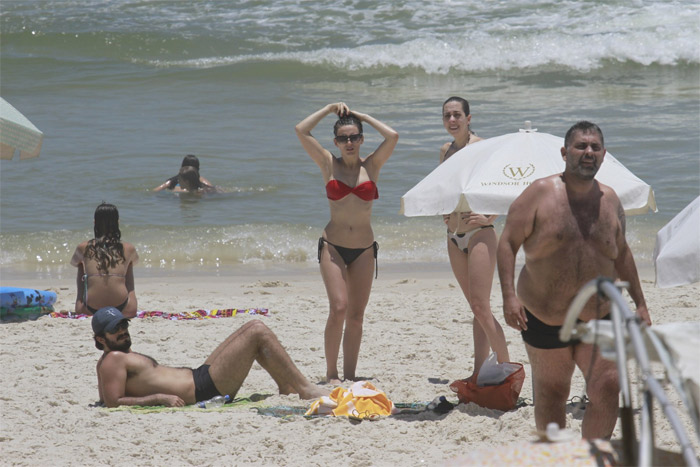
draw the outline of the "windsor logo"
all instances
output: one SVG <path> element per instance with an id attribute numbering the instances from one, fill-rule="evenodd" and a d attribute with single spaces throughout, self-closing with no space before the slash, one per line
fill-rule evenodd
<path id="1" fill-rule="evenodd" d="M 531 163 L 524 166 L 512 166 L 509 164 L 503 167 L 503 174 L 508 178 L 514 180 L 521 180 L 529 177 L 533 175 L 535 171 L 535 166 Z"/>

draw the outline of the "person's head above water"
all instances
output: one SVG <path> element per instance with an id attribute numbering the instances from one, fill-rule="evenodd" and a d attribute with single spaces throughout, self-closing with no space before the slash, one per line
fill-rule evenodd
<path id="1" fill-rule="evenodd" d="M 121 233 L 119 227 L 119 214 L 116 206 L 105 202 L 102 202 L 96 209 L 94 215 L 94 230 L 95 238 L 107 238 L 113 241 L 119 241 L 121 237 Z"/>
<path id="2" fill-rule="evenodd" d="M 181 167 L 193 167 L 199 171 L 200 167 L 200 163 L 198 158 L 194 155 L 189 154 L 184 157 L 182 162 Z"/>
<path id="3" fill-rule="evenodd" d="M 189 191 L 197 191 L 201 186 L 199 178 L 199 173 L 197 169 L 192 166 L 182 166 L 178 174 L 180 187 L 184 190 Z"/>

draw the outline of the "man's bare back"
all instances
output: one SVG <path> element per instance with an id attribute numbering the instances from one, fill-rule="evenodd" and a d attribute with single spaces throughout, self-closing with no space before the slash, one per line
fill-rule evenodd
<path id="1" fill-rule="evenodd" d="M 76 313 L 92 313 L 99 308 L 110 305 L 115 306 L 126 303 L 123 309 L 127 316 L 131 317 L 135 315 L 137 310 L 137 304 L 134 286 L 133 266 L 138 262 L 139 257 L 134 246 L 127 242 L 122 242 L 123 252 L 123 258 L 113 258 L 113 263 L 107 271 L 100 270 L 99 261 L 93 256 L 89 258 L 87 253 L 89 241 L 78 244 L 71 260 L 71 265 L 78 267 Z M 87 293 L 83 287 L 88 287 Z"/>
<path id="2" fill-rule="evenodd" d="M 564 313 L 574 297 L 585 283 L 599 276 L 615 277 L 615 261 L 619 252 L 618 243 L 623 233 L 622 220 L 619 215 L 622 209 L 618 198 L 610 187 L 595 182 L 595 188 L 582 199 L 574 201 L 567 195 L 564 177 L 560 174 L 538 180 L 533 186 L 528 208 L 531 212 L 526 225 L 526 239 L 523 245 L 527 263 L 520 272 L 517 289 L 518 296 L 523 305 L 544 322 L 551 325 L 562 325 L 564 318 Z M 608 309 L 596 310 L 596 304 L 592 303 L 582 312 L 581 319 L 588 321 L 601 313 L 606 315 Z"/>

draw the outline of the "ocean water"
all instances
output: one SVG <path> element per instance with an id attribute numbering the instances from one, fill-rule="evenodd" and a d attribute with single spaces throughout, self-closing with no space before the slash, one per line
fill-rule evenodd
<path id="1" fill-rule="evenodd" d="M 401 134 L 399 144 L 381 174 L 373 221 L 382 264 L 447 262 L 443 224 L 439 218 L 407 218 L 399 214 L 400 197 L 437 166 L 439 146 L 450 139 L 441 124 L 441 103 L 450 95 L 461 95 L 472 103 L 472 128 L 483 138 L 514 132 L 528 119 L 541 131 L 561 136 L 578 119 L 594 120 L 604 130 L 608 151 L 654 189 L 660 212 L 628 218 L 628 238 L 638 262 L 651 263 L 656 232 L 700 193 L 700 4 L 695 1 L 417 1 L 350 0 L 345 2 L 293 0 L 261 1 L 35 0 L 0 3 L 0 93 L 46 134 L 38 159 L 0 161 L 0 274 L 4 277 L 67 277 L 76 274 L 69 261 L 76 244 L 91 237 L 94 208 L 103 200 L 116 204 L 121 214 L 122 238 L 136 245 L 141 258 L 136 275 L 199 270 L 227 271 L 242 267 L 280 268 L 316 262 L 316 241 L 329 217 L 320 171 L 303 150 L 294 133 L 294 124 L 326 103 L 342 101 L 389 124 Z M 149 191 L 177 172 L 183 156 L 190 153 L 200 156 L 202 174 L 228 193 L 201 198 Z M 326 118 L 313 133 L 332 148 L 332 118 Z M 363 151 L 366 155 L 379 143 L 378 135 L 369 129 Z"/>

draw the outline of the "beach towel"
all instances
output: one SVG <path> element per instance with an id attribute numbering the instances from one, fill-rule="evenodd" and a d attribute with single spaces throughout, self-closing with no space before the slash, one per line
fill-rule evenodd
<path id="1" fill-rule="evenodd" d="M 251 410 L 255 410 L 260 415 L 270 416 L 282 419 L 282 420 L 289 421 L 293 420 L 297 416 L 303 416 L 308 419 L 318 417 L 321 415 L 306 415 L 307 408 L 298 406 L 285 406 L 282 405 L 278 406 L 271 406 L 251 407 Z"/>
<path id="2" fill-rule="evenodd" d="M 263 308 L 248 308 L 246 309 L 232 308 L 230 309 L 196 310 L 191 312 L 171 313 L 160 311 L 141 311 L 137 312 L 137 318 L 156 317 L 173 320 L 193 320 L 231 317 L 240 314 L 261 315 L 268 316 L 270 310 Z"/>
<path id="3" fill-rule="evenodd" d="M 225 411 L 234 408 L 246 407 L 253 408 L 258 407 L 264 404 L 264 400 L 273 395 L 271 394 L 260 394 L 256 393 L 249 396 L 241 397 L 236 398 L 220 407 L 202 409 L 196 404 L 188 405 L 181 407 L 151 406 L 121 406 L 112 408 L 108 408 L 100 405 L 89 405 L 92 407 L 98 407 L 110 412 L 121 412 L 123 411 L 140 414 L 159 413 L 177 412 L 184 411 L 200 412 Z"/>
<path id="4" fill-rule="evenodd" d="M 327 416 L 328 414 L 323 415 L 319 414 L 307 414 L 309 408 L 302 406 L 293 406 L 281 405 L 279 406 L 256 406 L 251 408 L 261 415 L 279 418 L 288 421 L 292 420 L 297 416 L 302 416 L 307 419 L 319 418 Z M 446 412 L 434 408 L 430 408 L 431 403 L 425 402 L 412 402 L 407 403 L 394 403 L 395 411 L 388 417 L 413 417 L 418 416 L 426 412 L 433 412 L 444 415 Z M 359 418 L 353 417 L 348 417 L 356 420 Z"/>
<path id="5" fill-rule="evenodd" d="M 229 309 L 198 310 L 189 312 L 172 313 L 161 311 L 137 311 L 136 318 L 158 317 L 171 320 L 194 320 L 223 318 L 235 316 L 238 314 L 244 314 L 269 316 L 269 310 L 265 308 L 231 308 Z M 86 314 L 78 314 L 70 312 L 53 312 L 48 314 L 53 318 L 87 319 L 92 317 Z"/>
<path id="6" fill-rule="evenodd" d="M 323 396 L 314 402 L 304 415 L 324 415 L 343 416 L 360 419 L 373 419 L 383 416 L 391 415 L 398 412 L 392 401 L 388 399 L 385 393 L 377 389 L 372 383 L 365 381 L 357 381 L 347 390 L 341 387 L 335 388 L 329 396 Z"/>
<path id="7" fill-rule="evenodd" d="M 30 320 L 33 321 L 43 316 L 51 314 L 54 310 L 53 306 L 29 306 L 25 307 L 17 307 L 13 308 L 5 307 L 0 307 L 0 322 L 17 322 Z"/>

